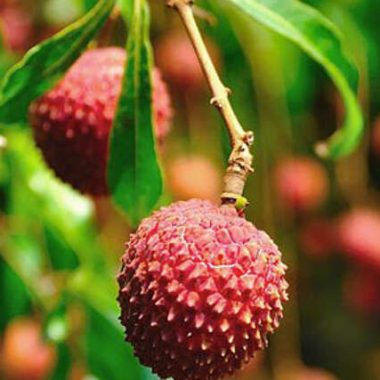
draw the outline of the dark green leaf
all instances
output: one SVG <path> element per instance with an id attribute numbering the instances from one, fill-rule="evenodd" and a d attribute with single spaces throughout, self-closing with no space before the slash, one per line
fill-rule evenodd
<path id="1" fill-rule="evenodd" d="M 69 26 L 54 36 L 31 49 L 20 62 L 9 71 L 5 77 L 0 94 L 0 121 L 7 123 L 17 122 L 26 118 L 27 110 L 31 101 L 51 88 L 78 57 L 102 26 L 108 17 L 116 0 L 100 0 L 83 18 Z"/>
<path id="2" fill-rule="evenodd" d="M 46 246 L 50 259 L 52 266 L 53 270 L 71 270 L 76 269 L 79 265 L 79 260 L 77 255 L 69 245 L 61 234 L 54 228 L 52 226 L 46 225 L 44 230 L 45 234 Z"/>
<path id="3" fill-rule="evenodd" d="M 19 277 L 7 263 L 0 257 L 0 310 L 3 310 L 0 314 L 0 332 L 10 320 L 19 315 L 25 314 L 29 312 L 31 300 L 25 285 Z"/>
<path id="4" fill-rule="evenodd" d="M 110 144 L 110 156 L 108 168 L 109 186 L 114 200 L 127 214 L 131 222 L 135 225 L 145 216 L 150 213 L 160 197 L 162 190 L 162 178 L 156 155 L 153 131 L 152 96 L 152 84 L 151 73 L 152 67 L 151 48 L 149 40 L 149 13 L 145 0 L 135 0 L 133 6 L 133 14 L 131 28 L 127 46 L 128 54 L 128 61 L 123 84 L 123 88 L 112 132 Z"/>
<path id="5" fill-rule="evenodd" d="M 121 326 L 115 318 L 101 314 L 95 309 L 88 307 L 87 311 L 86 348 L 87 363 L 91 373 L 101 380 L 140 380 L 144 379 L 143 369 L 138 363 L 133 354 L 131 346 L 125 342 Z"/>
<path id="6" fill-rule="evenodd" d="M 341 41 L 341 34 L 333 24 L 321 14 L 312 8 L 295 0 L 224 0 L 234 5 L 242 12 L 251 18 L 295 43 L 313 59 L 322 65 L 336 86 L 342 97 L 346 108 L 346 116 L 344 124 L 326 143 L 317 144 L 317 152 L 321 155 L 334 158 L 350 153 L 359 142 L 363 129 L 363 120 L 356 96 L 358 77 L 356 68 L 347 57 Z"/>
<path id="7" fill-rule="evenodd" d="M 69 349 L 66 344 L 61 344 L 57 346 L 57 353 L 58 355 L 56 368 L 50 378 L 52 380 L 65 380 L 69 379 L 70 372 L 71 366 L 71 358 Z"/>

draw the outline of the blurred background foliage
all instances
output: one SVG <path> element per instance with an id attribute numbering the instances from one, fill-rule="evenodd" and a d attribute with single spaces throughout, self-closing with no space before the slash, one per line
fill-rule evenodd
<path id="1" fill-rule="evenodd" d="M 367 126 L 364 140 L 355 153 L 336 162 L 318 160 L 313 153 L 313 144 L 331 135 L 344 116 L 341 100 L 323 70 L 291 43 L 257 24 L 247 30 L 239 14 L 232 12 L 225 13 L 211 0 L 197 3 L 203 9 L 199 23 L 209 42 L 209 48 L 225 82 L 233 91 L 232 102 L 244 126 L 255 131 L 255 172 L 249 181 L 246 193 L 251 203 L 246 217 L 270 233 L 281 248 L 289 267 L 288 278 L 291 283 L 291 303 L 287 306 L 284 320 L 278 333 L 272 338 L 270 348 L 237 377 L 244 379 L 311 379 L 380 380 L 380 274 L 369 265 L 361 265 L 342 254 L 339 229 L 341 217 L 351 210 L 371 209 L 376 226 L 369 225 L 370 231 L 352 230 L 361 241 L 379 241 L 380 185 L 380 138 L 376 121 L 380 111 L 380 2 L 367 0 L 306 0 L 339 26 L 360 72 L 359 96 Z M 142 380 L 155 378 L 150 371 L 140 366 L 126 343 L 118 319 L 116 276 L 123 247 L 132 229 L 107 199 L 90 199 L 79 194 L 56 179 L 43 162 L 34 144 L 31 131 L 23 125 L 14 124 L 0 126 L 6 139 L 0 148 L 0 334 L 5 351 L 8 329 L 21 318 L 36 321 L 46 342 L 54 349 L 48 371 L 41 378 L 57 379 Z M 165 8 L 161 1 L 152 1 L 152 39 L 156 61 L 169 85 L 175 114 L 172 130 L 161 153 L 165 190 L 160 203 L 165 205 L 172 200 L 199 197 L 217 201 L 221 188 L 224 164 L 229 151 L 227 137 L 218 115 L 209 105 L 209 95 L 205 82 L 185 85 L 171 76 L 166 62 L 176 58 L 184 71 L 192 68 L 191 53 L 176 57 L 176 48 L 162 49 L 163 41 L 183 32 L 176 15 Z M 94 5 L 95 0 L 1 0 L 0 5 L 0 22 L 2 33 L 0 56 L 0 77 L 32 46 L 48 37 L 82 15 Z M 106 25 L 95 42 L 99 45 L 125 45 L 125 27 L 120 17 L 115 16 Z M 304 205 L 286 195 L 286 188 L 310 182 L 305 192 L 311 203 Z M 333 377 L 314 377 L 306 372 L 305 367 L 326 369 Z M 5 380 L 13 378 L 7 372 L 0 372 Z M 291 166 L 290 172 L 280 167 L 287 163 Z M 374 252 L 380 257 L 380 243 Z"/>

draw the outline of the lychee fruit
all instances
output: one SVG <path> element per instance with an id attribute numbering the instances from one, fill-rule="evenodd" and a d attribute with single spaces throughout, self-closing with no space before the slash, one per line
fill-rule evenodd
<path id="1" fill-rule="evenodd" d="M 167 178 L 169 187 L 174 197 L 179 200 L 187 200 L 194 198 L 204 199 L 217 202 L 221 193 L 222 185 L 217 167 L 208 159 L 200 155 L 188 155 L 186 156 L 180 156 L 169 161 L 167 165 Z"/>
<path id="2" fill-rule="evenodd" d="M 328 178 L 326 172 L 321 164 L 311 158 L 303 157 L 291 157 L 284 160 L 275 168 L 274 174 L 275 186 L 279 200 L 283 206 L 296 212 L 302 212 L 311 211 L 319 207 L 326 199 L 328 191 Z"/>
<path id="3" fill-rule="evenodd" d="M 44 380 L 51 374 L 56 362 L 56 352 L 54 347 L 43 341 L 41 334 L 41 327 L 39 323 L 31 319 L 23 318 L 15 320 L 8 325 L 6 329 L 1 350 L 0 363 L 1 372 L 6 379 L 11 380 Z"/>
<path id="4" fill-rule="evenodd" d="M 364 315 L 371 316 L 371 315 L 378 316 L 380 312 L 380 275 L 374 271 L 362 268 L 359 268 L 348 275 L 344 282 L 343 292 L 344 300 L 348 307 L 357 312 Z"/>
<path id="5" fill-rule="evenodd" d="M 175 380 L 214 380 L 235 372 L 259 351 L 267 346 L 267 336 L 278 327 L 283 314 L 283 302 L 287 300 L 287 283 L 284 277 L 286 267 L 281 261 L 281 253 L 265 232 L 259 230 L 251 223 L 239 216 L 234 208 L 227 206 L 218 207 L 207 201 L 190 200 L 175 203 L 154 213 L 151 217 L 144 220 L 129 240 L 118 279 L 120 289 L 118 298 L 121 308 L 121 321 L 126 330 L 126 339 L 133 345 L 136 355 L 144 365 L 151 367 L 161 378 L 171 377 Z"/>
<path id="6" fill-rule="evenodd" d="M 30 121 L 33 128 L 36 142 L 40 148 L 46 161 L 60 179 L 68 183 L 81 192 L 93 195 L 104 195 L 108 193 L 106 178 L 106 168 L 108 156 L 108 142 L 111 128 L 121 90 L 123 73 L 126 60 L 126 52 L 121 48 L 110 47 L 90 50 L 84 53 L 72 67 L 56 87 L 30 105 Z M 155 69 L 153 73 L 153 102 L 155 126 L 155 132 L 158 142 L 162 140 L 168 132 L 171 113 L 170 99 L 165 85 L 161 78 L 159 71 Z"/>
<path id="7" fill-rule="evenodd" d="M 331 255 L 335 248 L 336 244 L 336 238 L 335 233 L 336 227 L 334 222 L 327 219 L 319 218 L 307 222 L 300 228 L 299 239 L 300 246 L 305 255 L 317 260 L 322 260 Z"/>
<path id="8" fill-rule="evenodd" d="M 379 243 L 380 229 L 380 213 L 374 210 L 368 209 L 358 209 L 360 208 L 350 211 L 342 217 L 338 223 L 338 240 L 340 250 L 356 263 L 361 264 L 379 272 L 380 270 L 380 247 Z"/>
<path id="9" fill-rule="evenodd" d="M 167 80 L 178 89 L 189 92 L 196 92 L 206 88 L 207 84 L 200 63 L 189 38 L 184 32 L 176 31 L 169 32 L 156 43 L 155 54 L 158 67 L 162 70 L 163 76 Z M 214 64 L 218 67 L 220 64 L 219 50 L 211 40 L 205 39 L 207 48 Z"/>
<path id="10" fill-rule="evenodd" d="M 0 10 L 0 29 L 3 41 L 6 47 L 13 51 L 22 52 L 28 49 L 31 44 L 33 36 L 33 29 L 32 22 L 26 11 L 16 5 L 8 5 Z"/>

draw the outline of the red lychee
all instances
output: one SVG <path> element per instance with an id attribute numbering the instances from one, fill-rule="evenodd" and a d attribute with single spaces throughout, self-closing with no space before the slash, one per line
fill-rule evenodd
<path id="1" fill-rule="evenodd" d="M 190 40 L 185 33 L 177 31 L 172 31 L 159 40 L 156 45 L 155 54 L 158 67 L 162 70 L 163 76 L 172 84 L 183 91 L 198 91 L 206 88 L 207 83 L 204 76 L 201 66 Z M 219 52 L 217 48 L 210 40 L 206 39 L 206 44 L 213 62 L 217 67 L 220 66 L 220 61 Z"/>
<path id="2" fill-rule="evenodd" d="M 360 268 L 349 274 L 344 283 L 343 294 L 346 304 L 352 309 L 360 313 L 368 316 L 373 315 L 377 316 L 380 312 L 380 274 L 364 268 Z"/>
<path id="3" fill-rule="evenodd" d="M 11 50 L 19 52 L 23 52 L 29 48 L 31 44 L 33 35 L 33 29 L 31 20 L 25 10 L 16 5 L 8 5 L 0 10 L 0 29 L 5 45 Z"/>
<path id="4" fill-rule="evenodd" d="M 46 161 L 60 179 L 68 183 L 81 192 L 96 195 L 107 195 L 106 172 L 106 167 L 108 155 L 108 142 L 117 103 L 121 90 L 122 80 L 126 57 L 125 50 L 115 47 L 110 47 L 90 50 L 84 53 L 55 88 L 34 102 L 30 108 L 30 120 L 33 127 L 36 143 L 40 147 Z M 157 69 L 153 71 L 153 101 L 156 137 L 160 142 L 168 132 L 171 113 L 170 101 L 166 87 L 161 78 Z"/>
<path id="5" fill-rule="evenodd" d="M 126 329 L 126 339 L 134 345 L 135 353 L 142 363 L 150 367 L 162 378 L 171 377 L 175 380 L 213 380 L 231 374 L 267 345 L 267 335 L 277 328 L 282 317 L 283 303 L 287 298 L 287 283 L 284 277 L 286 267 L 281 262 L 281 253 L 266 233 L 257 229 L 254 225 L 238 215 L 235 209 L 227 206 L 217 207 L 207 201 L 190 200 L 185 202 L 178 202 L 157 212 L 143 221 L 128 243 L 126 252 L 122 260 L 122 268 L 118 278 L 120 290 L 118 299 L 122 310 L 121 320 Z"/>
<path id="6" fill-rule="evenodd" d="M 342 217 L 338 225 L 338 239 L 340 248 L 347 256 L 358 264 L 362 264 L 374 270 L 380 271 L 380 247 L 379 243 L 380 229 L 380 213 L 374 210 L 368 209 L 355 209 Z"/>
<path id="7" fill-rule="evenodd" d="M 54 347 L 44 342 L 41 333 L 41 328 L 38 322 L 31 319 L 24 318 L 13 321 L 6 329 L 3 341 L 0 358 L 0 364 L 1 372 L 6 379 L 11 380 L 43 380 L 50 374 L 54 367 L 56 360 L 56 353 Z"/>
<path id="8" fill-rule="evenodd" d="M 181 200 L 186 200 L 194 198 L 204 199 L 217 202 L 221 193 L 221 182 L 217 167 L 209 160 L 205 157 L 198 155 L 190 155 L 186 156 L 183 156 L 170 160 L 167 166 L 167 178 L 170 189 L 176 199 Z"/>
<path id="9" fill-rule="evenodd" d="M 282 161 L 275 169 L 275 186 L 280 201 L 283 206 L 298 212 L 314 210 L 322 204 L 327 197 L 328 189 L 328 178 L 323 166 L 313 159 L 306 157 L 292 157 Z"/>
<path id="10" fill-rule="evenodd" d="M 327 219 L 320 218 L 308 222 L 301 227 L 299 236 L 300 246 L 303 252 L 314 259 L 321 260 L 326 258 L 334 251 L 336 242 L 335 241 L 336 238 L 335 233 L 336 228 L 335 223 Z"/>

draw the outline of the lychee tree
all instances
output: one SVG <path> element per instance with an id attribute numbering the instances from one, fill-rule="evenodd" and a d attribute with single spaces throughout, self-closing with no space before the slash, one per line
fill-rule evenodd
<path id="1" fill-rule="evenodd" d="M 296 0 L 240 0 L 200 1 L 196 9 L 193 0 L 170 0 L 161 2 L 177 12 L 197 56 L 212 94 L 211 101 L 221 115 L 230 139 L 229 151 L 220 206 L 199 200 L 175 203 L 152 214 L 161 200 L 163 184 L 160 163 L 159 140 L 164 138 L 171 111 L 165 87 L 154 68 L 150 38 L 150 6 L 146 0 L 98 0 L 81 19 L 34 47 L 5 75 L 0 94 L 0 120 L 13 166 L 22 179 L 10 179 L 12 188 L 26 187 L 29 194 L 16 193 L 10 202 L 16 213 L 43 217 L 42 231 L 47 245 L 65 252 L 65 259 L 60 261 L 52 254 L 50 260 L 54 270 L 65 271 L 63 276 L 43 276 L 39 270 L 24 270 L 22 259 L 12 254 L 28 240 L 25 231 L 2 248 L 11 274 L 20 273 L 22 293 L 25 286 L 45 318 L 46 336 L 56 343 L 59 358 L 69 357 L 70 338 L 76 327 L 68 322 L 77 302 L 81 304 L 87 323 L 85 327 L 87 366 L 98 378 L 122 379 L 126 370 L 131 379 L 141 379 L 151 376 L 136 363 L 129 345 L 122 343 L 120 326 L 115 326 L 114 318 L 119 312 L 114 299 L 115 285 L 107 259 L 95 240 L 96 235 L 91 222 L 91 201 L 56 182 L 50 172 L 36 179 L 35 172 L 43 165 L 33 148 L 30 137 L 20 136 L 20 128 L 27 126 L 28 113 L 39 146 L 47 163 L 60 178 L 82 192 L 94 195 L 108 194 L 136 232 L 129 239 L 118 278 L 121 321 L 136 356 L 162 378 L 172 377 L 176 380 L 217 379 L 233 373 L 267 345 L 267 335 L 278 327 L 287 293 L 285 270 L 278 248 L 268 236 L 245 219 L 244 213 L 251 199 L 244 194 L 245 184 L 254 167 L 251 149 L 255 141 L 252 125 L 242 126 L 229 99 L 234 90 L 223 83 L 211 59 L 194 15 L 200 4 L 223 17 L 238 38 L 259 24 L 293 43 L 324 68 L 342 98 L 346 110 L 344 123 L 327 141 L 316 143 L 315 152 L 321 157 L 335 159 L 348 154 L 354 149 L 362 133 L 363 122 L 356 95 L 358 84 L 358 72 L 347 56 L 339 30 L 318 11 Z M 92 44 L 119 11 L 127 28 L 126 50 L 112 48 L 90 49 Z M 34 203 L 40 214 L 23 207 L 27 202 Z M 43 294 L 46 281 L 52 284 L 52 294 Z M 101 345 L 109 352 L 105 361 L 99 349 Z M 110 52 L 110 61 L 101 56 L 101 50 Z M 40 276 L 45 282 L 33 281 L 33 276 Z M 21 155 L 28 152 L 24 162 Z"/>

